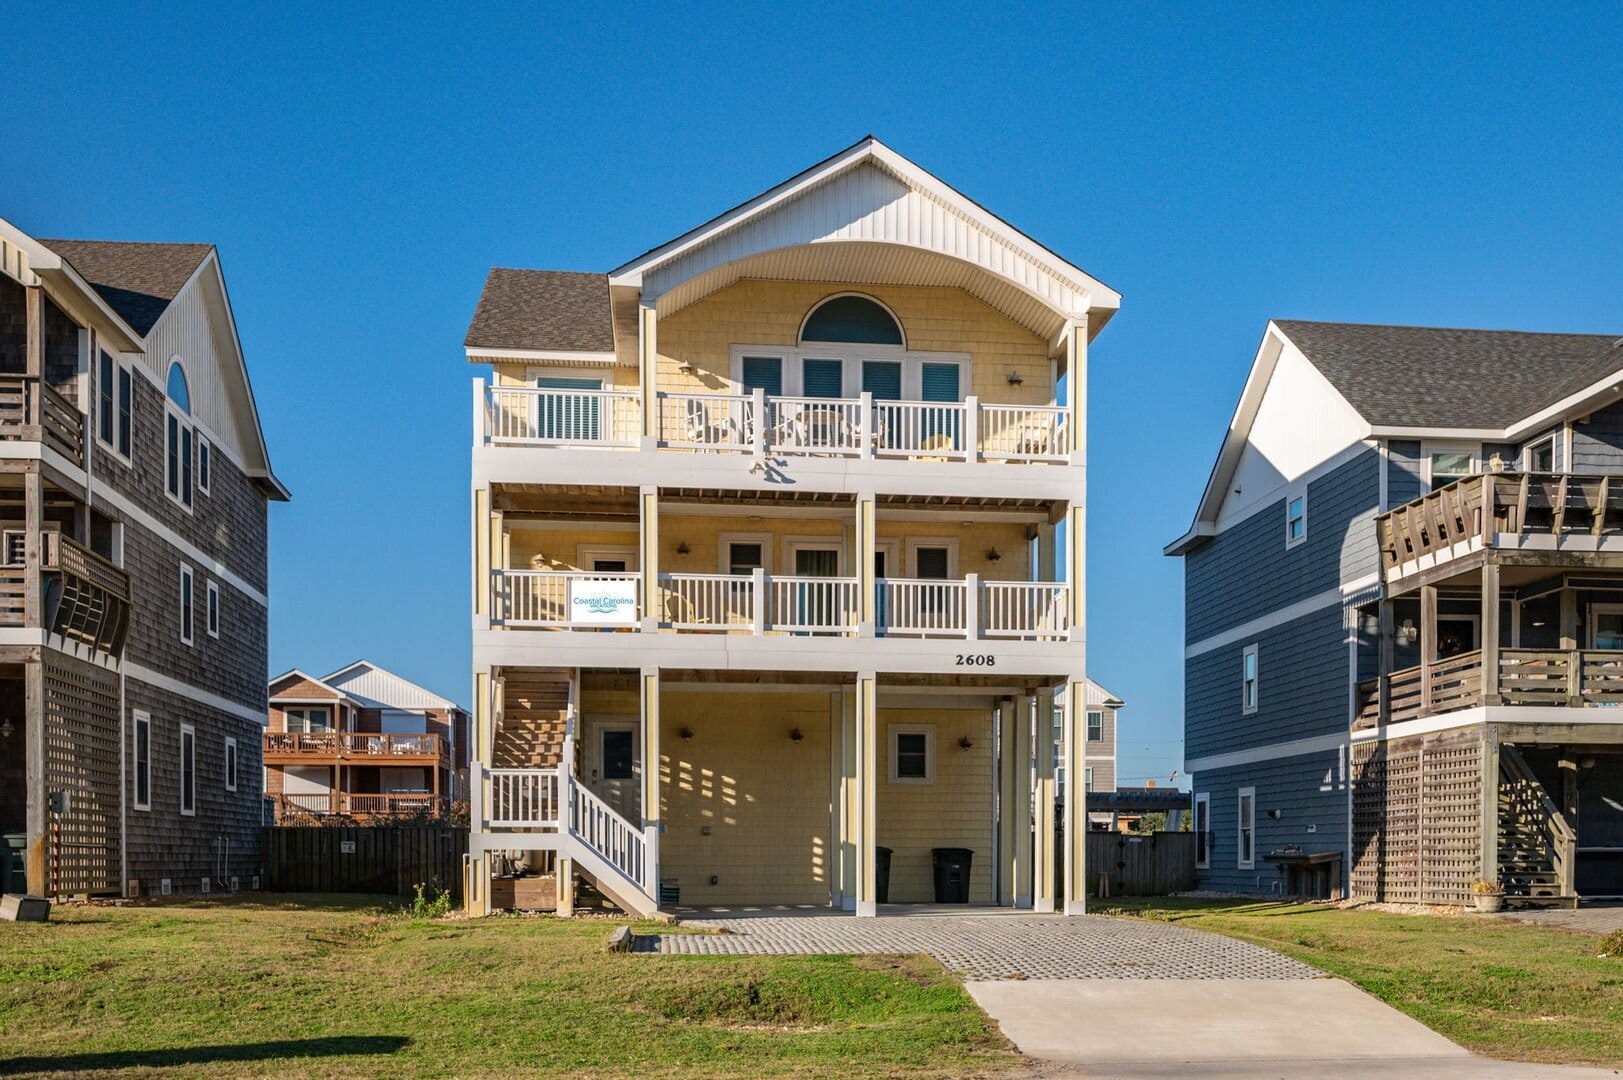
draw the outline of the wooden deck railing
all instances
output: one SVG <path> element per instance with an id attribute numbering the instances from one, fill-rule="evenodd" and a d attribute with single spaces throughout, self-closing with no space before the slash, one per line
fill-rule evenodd
<path id="1" fill-rule="evenodd" d="M 1464 478 L 1377 517 L 1377 531 L 1384 568 L 1389 570 L 1428 557 L 1445 559 L 1478 546 L 1493 547 L 1501 534 L 1565 537 L 1623 535 L 1623 476 L 1540 473 L 1488 473 Z"/>
<path id="2" fill-rule="evenodd" d="M 1623 650 L 1534 650 L 1501 648 L 1497 684 L 1499 702 L 1505 705 L 1573 707 L 1623 705 Z M 1439 661 L 1430 667 L 1429 686 L 1422 684 L 1423 667 L 1413 667 L 1394 672 L 1389 678 L 1389 724 L 1475 707 L 1483 703 L 1482 652 L 1474 651 Z M 1360 682 L 1354 730 L 1370 729 L 1379 723 L 1379 680 Z"/>
<path id="3" fill-rule="evenodd" d="M 447 756 L 445 744 L 438 734 L 345 732 L 265 732 L 264 755 L 281 757 L 294 756 L 336 758 L 378 758 L 423 757 L 441 759 Z"/>
<path id="4" fill-rule="evenodd" d="M 76 465 L 83 461 L 85 419 L 75 405 L 60 392 L 41 379 L 24 375 L 0 374 L 0 439 L 43 442 Z"/>
<path id="5" fill-rule="evenodd" d="M 340 816 L 361 818 L 374 817 L 441 817 L 449 810 L 449 801 L 426 792 L 358 793 L 329 791 L 316 793 L 285 794 L 273 797 L 276 821 L 282 824 L 309 817 Z"/>
<path id="6" fill-rule="evenodd" d="M 43 628 L 114 655 L 120 654 L 129 623 L 130 585 L 128 572 L 56 530 L 41 531 L 41 617 Z M 23 565 L 0 566 L 0 626 L 21 627 L 26 625 L 27 570 Z"/>

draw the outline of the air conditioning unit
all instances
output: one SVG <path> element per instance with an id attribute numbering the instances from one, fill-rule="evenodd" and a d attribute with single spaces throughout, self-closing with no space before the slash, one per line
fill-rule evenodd
<path id="1" fill-rule="evenodd" d="M 160 895 L 164 896 L 168 896 L 172 894 L 172 890 L 171 879 L 167 878 L 162 878 L 159 883 Z"/>
<path id="2" fill-rule="evenodd" d="M 200 894 L 208 894 L 210 890 L 210 878 L 205 877 L 200 880 Z"/>

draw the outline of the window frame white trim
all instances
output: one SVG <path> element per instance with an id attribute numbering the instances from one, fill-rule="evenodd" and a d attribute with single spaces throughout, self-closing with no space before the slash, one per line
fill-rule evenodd
<path id="1" fill-rule="evenodd" d="M 731 574 L 730 546 L 735 543 L 757 544 L 761 545 L 762 570 L 769 575 L 773 572 L 773 534 L 766 532 L 722 532 L 717 534 L 717 542 L 718 574 Z"/>
<path id="2" fill-rule="evenodd" d="M 178 584 L 180 616 L 180 641 L 188 647 L 195 647 L 196 573 L 190 564 L 183 562 L 179 564 L 179 580 Z"/>
<path id="3" fill-rule="evenodd" d="M 240 759 L 237 739 L 232 736 L 226 736 L 224 740 L 224 756 L 223 760 L 224 774 L 224 787 L 227 792 L 236 792 L 239 786 L 240 776 Z"/>
<path id="4" fill-rule="evenodd" d="M 812 315 L 833 300 L 848 297 L 857 297 L 874 303 L 888 314 L 895 324 L 902 341 L 902 346 L 871 346 L 866 343 L 811 343 L 816 344 L 861 344 L 867 347 L 900 348 L 905 350 L 908 337 L 905 325 L 892 307 L 877 297 L 867 293 L 853 290 L 847 290 L 828 295 L 816 301 L 808 308 L 797 329 L 796 342 L 805 346 L 804 330 Z"/>
<path id="5" fill-rule="evenodd" d="M 1482 443 L 1465 440 L 1433 439 L 1421 439 L 1420 468 L 1422 485 L 1427 491 L 1431 491 L 1434 478 L 1432 463 L 1432 458 L 1438 454 L 1464 454 L 1470 458 L 1470 470 L 1455 479 L 1481 472 L 1483 468 L 1482 459 Z"/>
<path id="6" fill-rule="evenodd" d="M 1308 538 L 1309 518 L 1308 493 L 1306 484 L 1299 484 L 1288 489 L 1285 496 L 1285 549 L 1291 550 L 1302 545 Z M 1292 513 L 1292 504 L 1301 501 L 1301 535 L 1292 537 L 1292 524 L 1296 519 Z"/>
<path id="7" fill-rule="evenodd" d="M 195 494 L 211 495 L 211 479 L 213 462 L 212 441 L 203 435 L 194 425 L 193 438 L 195 460 L 194 471 L 194 484 Z M 204 466 L 205 459 L 208 464 Z"/>
<path id="8" fill-rule="evenodd" d="M 95 413 L 91 420 L 95 439 L 116 460 L 128 467 L 133 465 L 133 433 L 135 408 L 134 371 L 130 362 L 120 358 L 118 354 L 97 342 L 92 344 L 94 353 Z M 103 438 L 101 434 L 102 380 L 101 355 L 106 355 L 111 362 L 109 396 L 111 415 L 111 438 Z M 130 416 L 126 420 L 120 410 L 119 385 L 121 373 L 127 376 L 130 389 Z M 127 453 L 119 449 L 120 433 L 128 429 L 130 449 Z"/>
<path id="9" fill-rule="evenodd" d="M 336 732 L 340 730 L 336 707 L 337 703 L 325 704 L 302 704 L 289 707 L 285 705 L 280 706 L 283 715 L 284 733 L 313 733 L 308 725 L 309 713 L 319 710 L 328 716 L 329 727 L 321 731 L 328 732 Z M 298 713 L 304 726 L 296 731 L 288 725 L 289 716 L 294 713 Z"/>
<path id="10" fill-rule="evenodd" d="M 783 564 L 786 576 L 795 576 L 796 553 L 801 550 L 833 550 L 837 556 L 836 577 L 845 577 L 848 573 L 846 545 L 842 536 L 787 535 L 782 538 Z"/>
<path id="11" fill-rule="evenodd" d="M 592 543 L 579 543 L 576 549 L 576 564 L 582 572 L 594 573 L 591 564 L 600 558 L 609 561 L 622 560 L 626 563 L 627 571 L 633 573 L 640 572 L 640 548 L 636 545 L 623 545 Z"/>
<path id="12" fill-rule="evenodd" d="M 1192 829 L 1196 834 L 1196 869 L 1210 869 L 1213 841 L 1211 826 L 1210 792 L 1195 792 L 1192 808 Z M 1201 838 L 1203 832 L 1207 835 L 1203 844 Z M 1205 829 L 1201 828 L 1204 819 Z M 1203 850 L 1205 858 L 1201 858 Z"/>
<path id="13" fill-rule="evenodd" d="M 887 725 L 886 746 L 887 782 L 891 784 L 910 785 L 933 785 L 936 780 L 937 733 L 936 724 L 892 723 Z M 905 734 L 923 735 L 925 739 L 925 763 L 926 773 L 924 777 L 903 777 L 899 775 L 897 745 L 899 736 Z"/>
<path id="14" fill-rule="evenodd" d="M 1241 705 L 1241 715 L 1252 715 L 1257 712 L 1260 704 L 1260 650 L 1257 642 L 1253 642 L 1242 648 Z"/>
<path id="15" fill-rule="evenodd" d="M 1552 430 L 1542 436 L 1529 441 L 1523 446 L 1518 463 L 1523 472 L 1534 472 L 1531 459 L 1536 447 L 1547 444 L 1549 448 L 1551 461 L 1551 472 L 1555 471 L 1556 459 L 1556 441 L 1560 434 L 1558 430 Z"/>
<path id="16" fill-rule="evenodd" d="M 1090 766 L 1084 766 L 1084 793 L 1093 793 L 1093 788 L 1094 768 Z"/>
<path id="17" fill-rule="evenodd" d="M 728 393 L 744 396 L 742 363 L 745 357 L 780 359 L 782 397 L 804 397 L 803 361 L 807 359 L 838 360 L 842 362 L 842 398 L 833 400 L 857 400 L 861 392 L 861 365 L 863 361 L 899 361 L 901 365 L 901 402 L 922 401 L 922 365 L 926 363 L 954 363 L 959 369 L 959 403 L 973 395 L 973 354 L 965 352 L 935 352 L 910 350 L 905 347 L 854 343 L 829 343 L 827 348 L 776 345 L 734 344 L 729 346 Z"/>
<path id="18" fill-rule="evenodd" d="M 220 638 L 223 619 L 223 614 L 221 606 L 221 595 L 218 583 L 211 578 L 206 582 L 205 595 L 205 625 L 208 636 L 216 640 Z"/>
<path id="19" fill-rule="evenodd" d="M 179 725 L 179 784 L 177 794 L 179 799 L 181 816 L 195 817 L 197 812 L 198 792 L 196 762 L 196 733 L 195 726 L 189 723 L 183 722 Z M 187 808 L 187 775 L 189 771 L 191 779 L 191 807 Z M 188 736 L 190 740 L 190 755 L 188 756 L 187 748 Z"/>
<path id="20" fill-rule="evenodd" d="M 1242 870 L 1250 870 L 1255 868 L 1256 844 L 1256 786 L 1244 786 L 1236 789 L 1236 868 Z M 1249 858 L 1246 858 L 1246 840 L 1249 840 Z M 1249 806 L 1249 822 L 1243 811 Z"/>
<path id="21" fill-rule="evenodd" d="M 164 450 L 162 477 L 165 494 L 169 501 L 189 514 L 194 514 L 196 487 L 195 459 L 197 435 L 189 415 L 183 412 L 166 395 L 164 402 L 163 446 Z M 170 423 L 172 419 L 175 423 L 176 457 L 176 490 L 172 491 L 169 486 Z M 181 494 L 185 489 L 188 458 L 191 465 L 192 502 L 186 502 Z M 191 434 L 191 449 L 189 455 L 185 451 L 187 434 Z"/>
<path id="22" fill-rule="evenodd" d="M 918 563 L 918 552 L 920 548 L 943 548 L 947 550 L 948 569 L 945 581 L 957 581 L 963 579 L 960 567 L 960 542 L 958 537 L 908 536 L 903 540 L 903 554 L 907 578 L 919 580 Z"/>
<path id="23" fill-rule="evenodd" d="M 131 805 L 134 810 L 148 812 L 152 809 L 151 761 L 152 757 L 152 725 L 150 713 L 144 710 L 132 710 L 131 755 L 132 778 Z M 144 764 L 141 759 L 139 732 L 143 727 L 146 734 L 146 758 Z M 140 798 L 144 770 L 146 797 L 144 801 Z"/>
<path id="24" fill-rule="evenodd" d="M 1090 743 L 1097 742 L 1103 742 L 1104 722 L 1105 709 L 1101 708 L 1085 708 L 1085 721 L 1086 741 Z M 1093 736 L 1094 726 L 1092 721 L 1094 717 L 1098 717 L 1098 737 Z"/>

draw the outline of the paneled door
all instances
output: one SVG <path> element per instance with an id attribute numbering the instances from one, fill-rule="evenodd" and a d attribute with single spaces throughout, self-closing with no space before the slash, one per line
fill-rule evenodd
<path id="1" fill-rule="evenodd" d="M 584 724 L 586 739 L 586 786 L 632 823 L 641 824 L 641 749 L 637 721 L 625 718 L 587 718 Z"/>

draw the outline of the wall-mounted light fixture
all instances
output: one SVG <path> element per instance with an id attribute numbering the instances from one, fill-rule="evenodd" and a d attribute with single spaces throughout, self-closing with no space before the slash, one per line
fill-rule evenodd
<path id="1" fill-rule="evenodd" d="M 789 733 L 789 737 L 792 741 L 797 742 L 803 741 L 805 737 L 804 734 L 799 727 L 793 727 Z"/>
<path id="2" fill-rule="evenodd" d="M 995 563 L 1001 560 L 1002 555 L 994 546 L 985 553 L 985 559 L 989 562 Z"/>
<path id="3" fill-rule="evenodd" d="M 16 729 L 10 716 L 6 716 L 3 720 L 0 720 L 0 739 L 9 739 Z"/>
<path id="4" fill-rule="evenodd" d="M 1413 645 L 1418 638 L 1418 630 L 1413 619 L 1407 619 L 1398 627 L 1396 635 L 1398 643 L 1407 647 Z"/>
<path id="5" fill-rule="evenodd" d="M 692 729 L 686 726 L 682 726 L 678 731 L 679 738 L 686 740 L 691 740 L 694 735 Z"/>
<path id="6" fill-rule="evenodd" d="M 973 748 L 974 744 L 972 739 L 969 736 L 966 735 L 959 737 L 958 744 L 960 748 L 967 751 Z"/>
<path id="7" fill-rule="evenodd" d="M 675 553 L 680 556 L 686 556 L 690 554 L 691 549 L 685 541 L 680 541 L 675 548 Z"/>
<path id="8" fill-rule="evenodd" d="M 697 372 L 697 368 L 691 362 L 683 361 L 678 367 L 678 372 L 685 376 L 694 376 Z"/>
<path id="9" fill-rule="evenodd" d="M 1023 378 L 1020 373 L 1016 370 L 1011 369 L 1006 377 L 1007 382 L 1009 386 L 1017 387 L 1023 384 Z"/>

